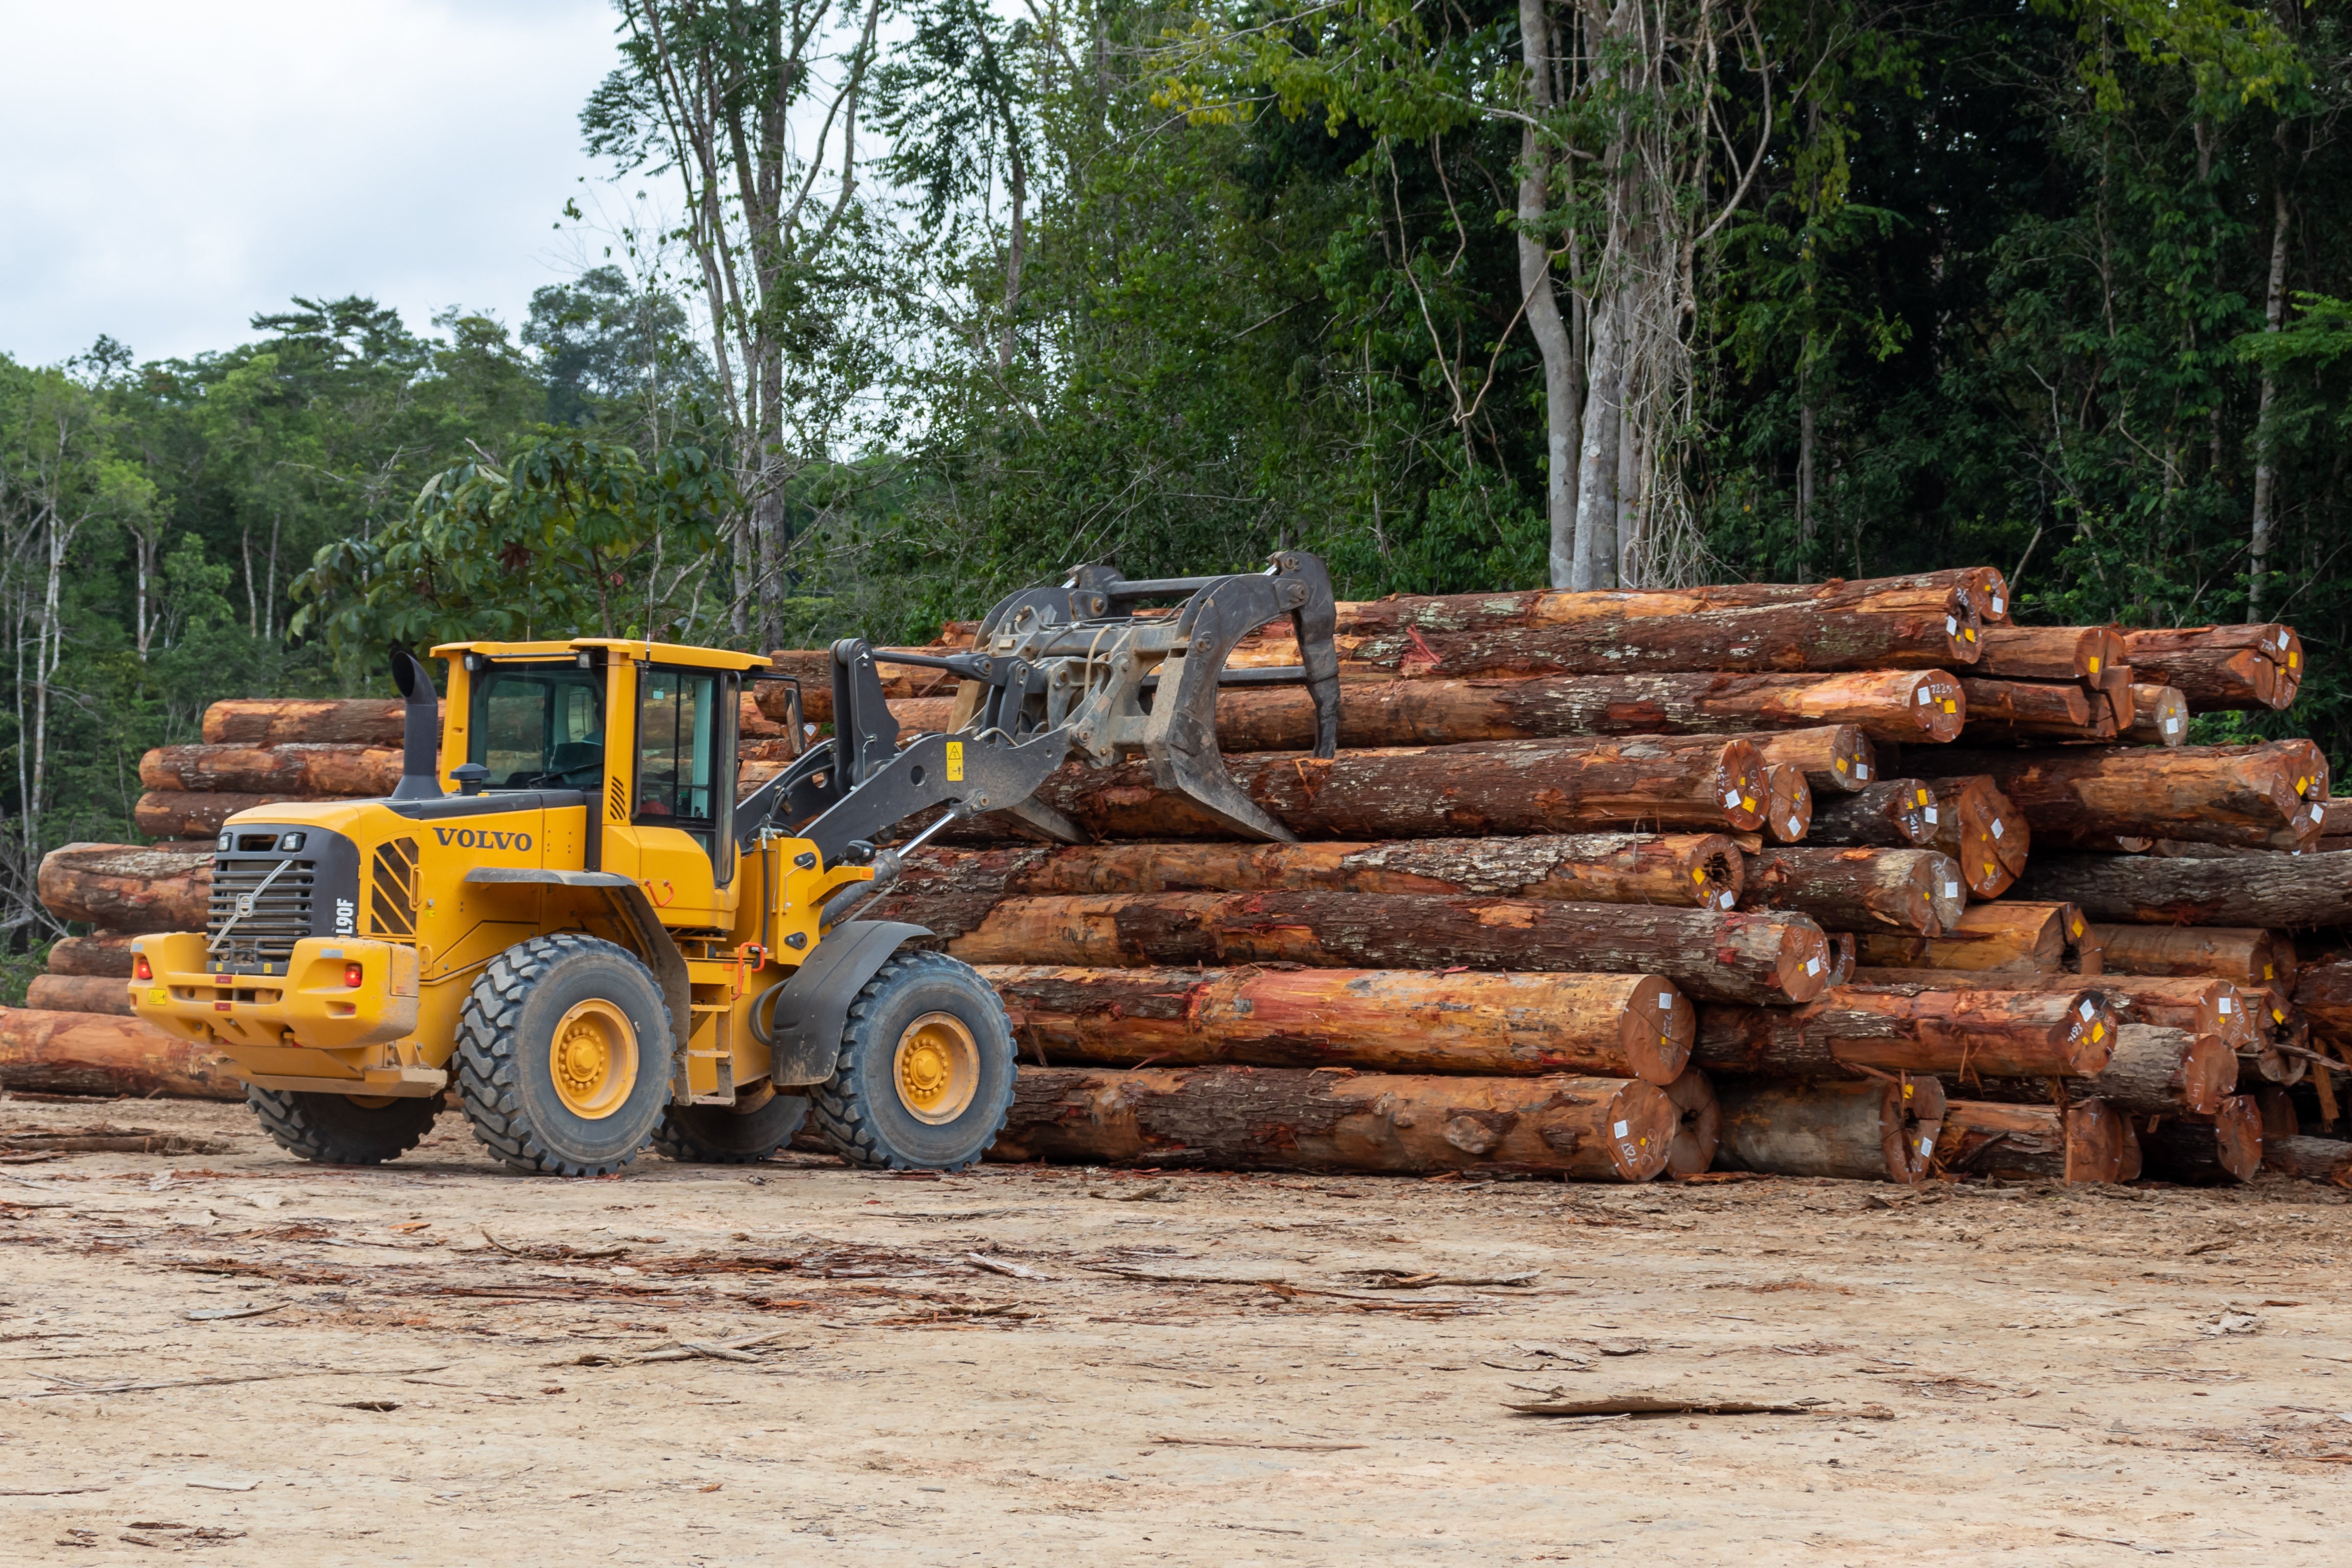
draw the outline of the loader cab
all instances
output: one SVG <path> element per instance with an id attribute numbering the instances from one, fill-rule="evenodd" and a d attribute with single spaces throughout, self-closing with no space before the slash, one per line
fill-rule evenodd
<path id="1" fill-rule="evenodd" d="M 757 655 L 635 640 L 580 639 L 561 643 L 446 644 L 432 650 L 450 666 L 441 755 L 446 784 L 461 762 L 483 768 L 478 786 L 485 796 L 517 790 L 578 790 L 585 800 L 584 870 L 617 873 L 641 883 L 665 924 L 677 929 L 731 925 L 736 854 L 730 824 L 735 798 L 738 694 L 743 673 L 769 663 Z"/>

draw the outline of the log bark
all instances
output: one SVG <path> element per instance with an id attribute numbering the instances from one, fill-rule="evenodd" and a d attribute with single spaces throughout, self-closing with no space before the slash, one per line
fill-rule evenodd
<path id="1" fill-rule="evenodd" d="M 2132 721 L 2118 729 L 2117 739 L 2122 743 L 2144 746 L 2180 747 L 2187 738 L 2189 714 L 2184 695 L 2175 687 L 2136 681 L 2129 689 L 2133 706 Z"/>
<path id="2" fill-rule="evenodd" d="M 1936 970 L 2072 972 L 2083 976 L 2100 974 L 2100 951 L 2094 928 L 2076 907 L 2065 904 L 2006 901 L 1997 904 L 1970 905 L 1936 938 L 1858 929 L 1859 960 L 1864 968 L 1912 968 Z"/>
<path id="3" fill-rule="evenodd" d="M 2126 1115 L 2119 1118 L 2122 1147 L 2116 1179 L 2117 1183 L 2130 1183 L 2141 1179 L 2144 1173 L 2144 1151 L 2140 1140 L 2137 1119 Z"/>
<path id="4" fill-rule="evenodd" d="M 1810 915 L 1826 929 L 1836 931 L 1898 930 L 1933 938 L 1963 918 L 1967 907 L 1958 868 L 1945 854 L 1928 850 L 1791 848 L 1768 850 L 1750 862 L 1742 908 L 1791 910 Z"/>
<path id="5" fill-rule="evenodd" d="M 1958 971 L 1866 967 L 1857 970 L 1857 983 L 1870 986 L 1929 985 L 1956 989 L 2032 989 L 2065 993 L 2082 988 L 2105 996 L 2120 1021 L 2156 1024 L 2218 1037 L 2233 1051 L 2253 1051 L 2261 1043 L 2256 1013 L 2250 998 L 2227 981 L 2197 977 L 2098 977 L 2000 970 Z"/>
<path id="6" fill-rule="evenodd" d="M 2333 955 L 2325 960 L 2303 967 L 2297 974 L 2292 994 L 2293 1002 L 2316 1037 L 2336 1046 L 2352 1046 L 2352 957 Z"/>
<path id="7" fill-rule="evenodd" d="M 2352 1187 L 2352 1143 L 2330 1137 L 2297 1135 L 2282 1139 L 2264 1138 L 2262 1158 L 2263 1166 L 2300 1179 L 2342 1187 Z"/>
<path id="8" fill-rule="evenodd" d="M 2326 759 L 2310 741 L 2294 740 L 2229 747 L 2073 747 L 2019 751 L 1952 749 L 1938 759 L 1956 773 L 1988 774 L 2031 823 L 2035 835 L 2047 848 L 2127 834 L 2294 850 L 2317 835 L 2328 778 Z"/>
<path id="9" fill-rule="evenodd" d="M 2273 1083 L 2260 1083 L 2250 1089 L 2250 1096 L 2254 1102 L 2265 1148 L 2273 1141 L 2300 1136 L 2302 1132 L 2300 1119 L 2291 1096 L 2281 1087 Z"/>
<path id="10" fill-rule="evenodd" d="M 1691 1068 L 1664 1087 L 1666 1094 L 1676 1109 L 1679 1123 L 1670 1145 L 1666 1174 L 1671 1179 L 1687 1179 L 1713 1168 L 1720 1145 L 1721 1112 L 1714 1086 L 1704 1072 Z"/>
<path id="11" fill-rule="evenodd" d="M 2238 1057 L 2221 1038 L 2158 1025 L 2126 1023 L 2118 1027 L 2115 1053 L 2101 1072 L 2064 1086 L 2067 1100 L 2095 1096 L 2128 1115 L 2214 1114 L 2239 1083 Z M 1978 1098 L 2004 1103 L 2039 1103 L 2054 1100 L 2050 1080 L 1990 1078 L 1975 1093 Z"/>
<path id="12" fill-rule="evenodd" d="M 218 1052 L 173 1038 L 136 1019 L 69 1012 L 0 1009 L 0 1087 L 17 1092 L 116 1096 L 163 1096 L 241 1101 L 245 1096 L 244 1083 L 228 1071 L 227 1059 Z"/>
<path id="13" fill-rule="evenodd" d="M 36 1010 L 110 1015 L 133 1017 L 127 979 L 45 973 L 32 977 L 27 986 L 26 1007 Z"/>
<path id="14" fill-rule="evenodd" d="M 2126 661 L 2142 678 L 2179 689 L 2192 712 L 2283 708 L 2292 702 L 2304 674 L 2302 646 L 2293 629 L 2274 622 L 2131 631 L 2125 637 Z"/>
<path id="15" fill-rule="evenodd" d="M 100 932 L 89 936 L 63 937 L 52 946 L 47 957 L 47 971 L 56 976 L 100 977 L 127 981 L 132 972 L 131 939 L 134 934 L 122 932 Z"/>
<path id="16" fill-rule="evenodd" d="M 1941 668 L 1975 662 L 1979 621 L 1971 609 L 1936 591 L 1850 593 L 1836 590 L 1785 603 L 1740 602 L 1741 584 L 1728 588 L 1579 593 L 1532 592 L 1398 598 L 1341 607 L 1336 642 L 1343 674 L 1385 674 L 1406 678 L 1462 678 L 1497 674 L 1616 674 L 1635 672 L 1817 672 Z M 1243 641 L 1227 663 L 1232 667 L 1294 664 L 1298 658 L 1286 622 Z"/>
<path id="17" fill-rule="evenodd" d="M 203 716 L 202 739 L 209 747 L 267 747 L 302 743 L 399 747 L 404 738 L 404 702 L 396 698 L 261 698 L 225 700 L 212 704 Z M 779 724 L 763 715 L 748 691 L 740 698 L 739 734 L 746 737 L 764 737 L 782 733 Z"/>
<path id="18" fill-rule="evenodd" d="M 1645 1181 L 1663 1171 L 1679 1123 L 1675 1106 L 1660 1087 L 1638 1081 L 1565 1077 L 1526 1079 L 1437 1077 L 1220 1067 L 1141 1071 L 1021 1069 L 1008 1121 L 987 1156 L 994 1160 L 1408 1174 L 1484 1168 L 1552 1174 L 1574 1179 Z"/>
<path id="19" fill-rule="evenodd" d="M 212 838 L 233 814 L 273 804 L 303 800 L 340 799 L 344 797 L 299 797 L 276 793 L 220 792 L 201 793 L 151 789 L 141 797 L 133 810 L 133 823 L 139 831 L 152 838 L 176 840 Z"/>
<path id="20" fill-rule="evenodd" d="M 1940 1154 L 1942 1166 L 1948 1174 L 1988 1176 L 2002 1180 L 2055 1180 L 2069 1184 L 2108 1183 L 2119 1179 L 2124 1158 L 2124 1138 L 2120 1113 L 2095 1098 L 2073 1103 L 2065 1109 L 1955 1100 L 1947 1104 Z"/>
<path id="21" fill-rule="evenodd" d="M 1331 760 L 1288 753 L 1255 753 L 1227 758 L 1228 770 L 1242 790 L 1301 839 L 1362 839 L 1552 833 L 1616 828 L 1751 831 L 1760 827 L 1767 800 L 1763 765 L 1747 741 L 1717 737 L 1639 737 L 1624 738 L 1571 738 L 1343 752 Z M 1157 788 L 1143 762 L 1100 769 L 1072 762 L 1051 775 L 1036 797 L 1098 839 L 1229 838 L 1231 831 L 1181 796 Z M 1015 825 L 993 813 L 978 820 L 980 832 L 1009 833 Z"/>
<path id="22" fill-rule="evenodd" d="M 2255 927 L 2196 926 L 2184 927 L 2095 923 L 2092 930 L 2101 948 L 2105 973 L 2158 977 L 2205 977 L 2226 979 L 2257 991 L 2278 986 L 2293 992 L 2297 969 L 2292 940 L 2284 935 Z"/>
<path id="23" fill-rule="evenodd" d="M 770 655 L 772 668 L 799 681 L 803 722 L 828 726 L 832 721 L 832 656 L 829 649 L 774 650 Z M 924 667 L 878 664 L 877 668 L 885 697 L 890 701 L 931 697 L 952 697 L 959 683 L 950 672 Z M 764 681 L 754 684 L 751 695 L 761 712 L 772 723 L 782 725 L 789 720 L 789 689 L 780 682 Z M 879 651 L 925 653 L 936 656 L 970 650 L 971 639 L 968 636 L 912 647 L 895 647 Z"/>
<path id="24" fill-rule="evenodd" d="M 1724 1136 L 1717 1158 L 1725 1167 L 1777 1175 L 1916 1184 L 1927 1176 L 1945 1115 L 1945 1095 L 1937 1078 L 1899 1074 L 1886 1078 L 1829 1082 L 1727 1079 L 1718 1088 Z"/>
<path id="25" fill-rule="evenodd" d="M 1969 718 L 1962 742 L 1973 746 L 1998 747 L 2046 742 L 2113 742 L 2117 735 L 2115 709 L 2103 694 L 2079 685 L 1972 679 L 1963 682 Z"/>
<path id="26" fill-rule="evenodd" d="M 389 795 L 401 777 L 402 753 L 398 747 L 301 742 L 265 747 L 214 745 L 162 747 L 147 751 L 139 766 L 142 787 L 150 790 L 202 793 L 226 791 L 272 795 L 280 798 L 349 798 Z"/>
<path id="27" fill-rule="evenodd" d="M 211 847 L 139 846 L 71 842 L 45 856 L 37 879 L 37 890 L 45 906 L 60 920 L 86 922 L 116 932 L 137 933 L 195 930 L 205 926 L 211 883 Z"/>
<path id="28" fill-rule="evenodd" d="M 2114 685 L 2114 671 L 2129 664 L 2121 631 L 2114 626 L 2042 627 L 1987 626 L 1982 635 L 1982 650 L 1973 673 L 1989 680 Z"/>
<path id="29" fill-rule="evenodd" d="M 1667 1086 L 1685 1071 L 1696 1025 L 1694 1009 L 1671 982 L 1656 976 L 1505 973 L 1433 974 L 1422 971 L 1339 969 L 1134 969 L 989 966 L 980 971 L 1003 998 L 1024 1055 L 1045 1065 L 1233 1064 L 1268 1067 L 1341 1067 L 1415 1073 L 1555 1074 L 1634 1078 Z"/>
<path id="30" fill-rule="evenodd" d="M 1882 602 L 1898 596 L 1906 601 L 1927 594 L 1927 602 L 1949 608 L 1962 604 L 1988 627 L 2006 621 L 2008 591 L 2003 575 L 1994 567 L 1970 567 L 1898 576 L 1859 580 L 1832 579 L 1818 584 L 1727 584 L 1706 590 L 1718 603 L 1751 605 L 1816 602 L 1859 604 Z"/>
<path id="31" fill-rule="evenodd" d="M 1948 741 L 1958 736 L 1962 719 L 1959 684 L 1943 671 L 1866 671 L 1837 674 L 1684 673 L 1411 680 L 1382 677 L 1342 682 L 1339 745 L 1362 748 L 1574 736 L 1654 734 L 1721 734 L 1842 725 L 1892 740 Z M 1227 687 L 1217 699 L 1218 740 L 1225 753 L 1311 749 L 1315 732 L 1311 696 L 1303 686 Z M 947 698 L 894 700 L 891 710 L 905 727 L 945 728 L 950 716 Z"/>
<path id="32" fill-rule="evenodd" d="M 2141 1140 L 2146 1176 L 2187 1185 L 2221 1185 L 2251 1180 L 2261 1167 L 2264 1155 L 2260 1112 L 2251 1095 L 2232 1095 L 2212 1117 L 2168 1116 L 2155 1119 L 2152 1127 L 2143 1127 Z"/>
<path id="33" fill-rule="evenodd" d="M 975 925 L 960 929 L 950 908 L 929 908 L 921 898 L 886 895 L 866 918 L 908 920 L 928 926 L 949 953 L 973 963 L 1121 967 L 1293 963 L 1325 968 L 1445 968 L 1665 975 L 1691 998 L 1761 1003 L 1811 1000 L 1823 988 L 1827 960 L 1821 927 L 1801 915 L 1729 913 L 1486 898 L 1280 893 L 1125 894 L 1009 899 L 996 905 Z"/>
<path id="34" fill-rule="evenodd" d="M 898 893 L 930 900 L 961 900 L 974 924 L 986 907 L 1008 896 L 1129 893 L 1310 891 L 1369 894 L 1476 894 L 1563 902 L 1729 909 L 1745 885 L 1745 855 L 1727 835 L 1591 834 L 1517 838 L 1407 840 L 1375 843 L 1122 843 L 1073 846 L 1028 845 L 977 849 L 929 845 L 908 856 Z"/>
<path id="35" fill-rule="evenodd" d="M 2046 854 L 2036 856 L 2015 889 L 2021 896 L 2070 898 L 2099 921 L 2166 925 L 2179 924 L 2273 928 L 2328 926 L 2352 924 L 2352 852 L 2204 858 L 2174 858 L 2141 855 Z"/>
<path id="36" fill-rule="evenodd" d="M 1935 831 L 1924 814 L 1933 803 L 1933 796 L 1921 780 L 1907 779 L 1885 779 L 1852 795 L 1830 795 L 1816 800 L 1807 841 L 1815 845 L 1902 848 L 1930 844 Z"/>
<path id="37" fill-rule="evenodd" d="M 2115 1048 L 2116 1018 L 2101 993 L 2083 988 L 2070 991 L 1947 989 L 1917 985 L 1838 987 L 1801 1008 L 1766 1008 L 1702 1005 L 1692 1063 L 1711 1073 L 1791 1077 L 1847 1077 L 1857 1068 L 1885 1072 L 1949 1073 L 1963 1077 L 2090 1077 L 2105 1068 Z"/>
<path id="38" fill-rule="evenodd" d="M 1780 844 L 1792 844 L 1803 841 L 1811 822 L 1813 797 L 1804 771 L 1791 764 L 1775 763 L 1766 768 L 1768 807 L 1763 834 L 1769 841 Z"/>
<path id="39" fill-rule="evenodd" d="M 1822 794 L 1849 793 L 1864 789 L 1876 775 L 1876 755 L 1867 737 L 1856 726 L 1840 725 L 1784 731 L 1762 732 L 1746 737 L 1755 747 L 1767 766 L 1792 766 L 1803 771 L 1813 790 Z"/>

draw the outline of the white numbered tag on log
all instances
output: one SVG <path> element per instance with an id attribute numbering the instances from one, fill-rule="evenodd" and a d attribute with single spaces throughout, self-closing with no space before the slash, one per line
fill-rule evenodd
<path id="1" fill-rule="evenodd" d="M 2002 821 L 1996 818 L 1992 822 L 1990 831 L 1993 837 L 2000 840 L 2003 835 L 2004 830 Z"/>
<path id="2" fill-rule="evenodd" d="M 1937 808 L 1931 806 L 1924 809 L 1923 813 L 1924 821 L 1930 825 L 1936 824 L 1938 821 L 1938 817 Z"/>
<path id="3" fill-rule="evenodd" d="M 2218 1013 L 2226 1016 L 2232 1012 L 2232 999 L 2225 996 L 2218 999 Z"/>
<path id="4" fill-rule="evenodd" d="M 1621 1120 L 1614 1124 L 1613 1132 L 1613 1136 L 1621 1139 L 1625 1137 L 1629 1134 L 1630 1127 L 1628 1122 Z"/>

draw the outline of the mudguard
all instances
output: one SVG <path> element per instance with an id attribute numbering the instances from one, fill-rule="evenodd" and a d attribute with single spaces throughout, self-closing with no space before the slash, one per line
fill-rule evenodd
<path id="1" fill-rule="evenodd" d="M 829 1080 L 835 1070 L 848 1009 L 865 985 L 909 938 L 932 935 L 928 928 L 908 923 L 853 920 L 826 932 L 807 961 L 778 987 L 776 1000 L 761 1004 L 772 1019 L 771 1082 L 779 1089 Z"/>

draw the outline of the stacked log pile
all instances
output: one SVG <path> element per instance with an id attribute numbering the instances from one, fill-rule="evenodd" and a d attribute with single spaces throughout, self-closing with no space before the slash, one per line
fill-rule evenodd
<path id="1" fill-rule="evenodd" d="M 905 877 L 861 916 L 914 921 L 990 978 L 1013 1019 L 1024 1066 L 997 1158 L 1640 1179 L 1722 1168 L 1875 1179 L 2245 1180 L 2262 1166 L 2352 1186 L 2335 1073 L 2352 1059 L 2352 956 L 2292 933 L 2352 926 L 2352 802 L 2329 824 L 2327 765 L 2307 741 L 2189 746 L 2192 715 L 2286 707 L 2302 682 L 2303 648 L 2289 627 L 2019 627 L 1999 572 L 1977 569 L 1858 582 L 1401 598 L 1340 606 L 1341 749 L 1318 760 L 1303 688 L 1237 685 L 1220 694 L 1216 728 L 1234 781 L 1299 841 L 1244 844 L 1134 766 L 1063 768 L 1041 795 L 1093 841 L 1053 846 L 1011 818 L 981 818 L 911 855 Z M 150 754 L 140 824 L 160 837 L 192 838 L 247 800 L 382 792 L 398 771 L 395 704 L 217 704 L 200 745 Z M 98 930 L 59 944 L 32 1000 L 53 1010 L 102 1011 L 127 963 L 118 934 L 202 918 L 202 853 L 82 847 L 54 858 L 55 910 Z M 799 689 L 763 684 L 745 704 L 740 762 L 747 785 L 779 768 L 832 718 L 824 651 L 776 653 Z M 903 732 L 947 728 L 958 705 L 943 672 L 898 665 L 885 685 Z M 1235 666 L 1296 664 L 1286 622 L 1244 639 Z M 944 627 L 932 653 L 971 646 L 967 625 Z"/>

